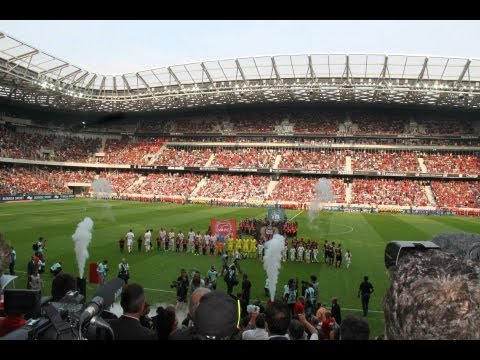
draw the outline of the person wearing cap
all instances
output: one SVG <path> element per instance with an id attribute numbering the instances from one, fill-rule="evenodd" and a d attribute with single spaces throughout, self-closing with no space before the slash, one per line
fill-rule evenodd
<path id="1" fill-rule="evenodd" d="M 222 292 L 214 291 L 205 295 L 201 298 L 198 306 L 195 312 L 194 324 L 196 332 L 195 339 L 204 340 L 231 340 L 240 339 L 240 334 L 238 329 L 240 321 L 240 306 L 237 300 L 230 296 Z"/>
<path id="2" fill-rule="evenodd" d="M 62 262 L 57 262 L 51 266 L 50 269 L 50 273 L 52 273 L 55 277 L 62 269 Z"/>

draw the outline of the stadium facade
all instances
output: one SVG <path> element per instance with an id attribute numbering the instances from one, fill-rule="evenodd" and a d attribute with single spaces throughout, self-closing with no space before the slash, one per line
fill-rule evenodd
<path id="1" fill-rule="evenodd" d="M 304 207 L 319 200 L 333 207 L 409 211 L 436 211 L 440 209 L 478 215 L 480 204 L 480 123 L 478 119 L 480 86 L 480 60 L 432 56 L 361 54 L 307 54 L 264 56 L 218 60 L 171 66 L 120 75 L 101 75 L 80 68 L 39 50 L 4 33 L 0 33 L 0 161 L 9 180 L 3 182 L 0 195 L 22 197 L 85 192 L 97 177 L 107 177 L 112 182 L 114 194 L 124 198 L 153 198 L 160 200 Z M 320 200 L 315 186 L 319 177 L 331 178 L 333 197 Z M 35 189 L 19 186 L 11 169 L 40 185 Z"/>

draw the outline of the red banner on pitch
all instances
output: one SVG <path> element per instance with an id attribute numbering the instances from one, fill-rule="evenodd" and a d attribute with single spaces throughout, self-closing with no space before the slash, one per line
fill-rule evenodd
<path id="1" fill-rule="evenodd" d="M 212 218 L 211 223 L 211 229 L 212 235 L 215 234 L 220 234 L 225 238 L 227 238 L 230 234 L 235 240 L 237 236 L 237 228 L 236 219 L 224 220 L 213 220 Z"/>

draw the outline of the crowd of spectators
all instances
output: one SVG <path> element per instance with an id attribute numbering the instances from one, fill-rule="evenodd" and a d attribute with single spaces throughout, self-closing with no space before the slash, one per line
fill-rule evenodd
<path id="1" fill-rule="evenodd" d="M 140 178 L 141 174 L 130 171 L 123 172 L 117 171 L 102 171 L 100 174 L 100 178 L 104 178 L 108 180 L 110 186 L 113 193 L 120 193 L 127 192 L 127 189 L 131 186 Z"/>
<path id="2" fill-rule="evenodd" d="M 73 136 L 57 136 L 52 133 L 51 135 L 23 133 L 15 132 L 5 129 L 0 129 L 0 157 L 18 158 L 34 160 L 71 161 L 83 162 L 90 158 L 101 146 L 101 140 L 97 138 L 85 138 Z"/>
<path id="3" fill-rule="evenodd" d="M 129 190 L 129 193 L 148 195 L 153 194 L 159 196 L 186 196 L 190 195 L 200 181 L 202 177 L 201 175 L 185 173 L 169 173 L 161 174 L 153 173 L 148 175 L 144 181 L 141 184 L 135 185 Z"/>
<path id="4" fill-rule="evenodd" d="M 473 155 L 469 154 L 435 153 L 426 153 L 423 155 L 424 163 L 429 173 L 451 173 L 474 174 L 480 174 L 480 154 Z"/>
<path id="5" fill-rule="evenodd" d="M 301 202 L 302 203 L 319 200 L 320 202 L 345 203 L 345 185 L 342 179 L 336 178 L 329 179 L 331 197 L 330 195 L 328 199 L 324 194 L 318 194 L 318 189 L 319 178 L 289 177 L 285 176 L 280 178 L 280 180 L 268 197 L 268 200 L 279 201 Z"/>
<path id="6" fill-rule="evenodd" d="M 265 176 L 252 176 L 230 175 L 226 175 L 212 174 L 208 179 L 205 185 L 199 189 L 197 196 L 200 197 L 226 199 L 249 200 L 263 200 L 266 194 L 270 178 Z"/>
<path id="7" fill-rule="evenodd" d="M 428 206 L 428 201 L 424 188 L 420 182 L 415 180 L 372 179 L 354 179 L 353 182 L 351 204 L 383 205 L 418 206 Z"/>
<path id="8" fill-rule="evenodd" d="M 63 194 L 72 193 L 72 190 L 66 186 L 66 182 L 69 182 L 71 178 L 77 178 L 71 170 L 67 175 L 63 176 L 63 172 L 59 171 L 51 171 L 37 167 L 30 168 L 19 166 L 14 167 L 6 167 L 0 169 L 0 195 L 38 194 Z M 78 178 L 88 177 L 90 173 L 82 172 L 78 172 Z"/>
<path id="9" fill-rule="evenodd" d="M 165 148 L 154 162 L 154 165 L 175 166 L 180 166 L 201 167 L 205 165 L 213 153 L 211 149 L 207 148 L 195 149 L 173 148 Z"/>
<path id="10" fill-rule="evenodd" d="M 222 148 L 217 150 L 214 158 L 210 166 L 215 167 L 226 167 L 249 168 L 272 168 L 276 157 L 279 153 L 279 149 L 251 148 L 244 148 L 234 149 Z"/>
<path id="11" fill-rule="evenodd" d="M 356 129 L 351 132 L 356 135 L 375 134 L 400 134 L 407 133 L 406 127 L 408 123 L 407 117 L 394 114 L 390 115 L 379 113 L 358 112 L 354 112 L 350 115 L 352 124 L 356 124 Z"/>
<path id="12" fill-rule="evenodd" d="M 294 150 L 289 149 L 281 151 L 282 158 L 278 166 L 281 169 L 296 169 L 319 170 L 344 170 L 345 166 L 345 157 L 347 153 L 345 150 L 339 150 L 335 151 L 331 150 L 321 150 L 317 151 L 301 150 Z"/>
<path id="13" fill-rule="evenodd" d="M 442 207 L 454 208 L 459 207 L 480 208 L 480 181 L 462 181 L 450 180 L 448 181 L 431 181 L 431 186 L 436 202 L 437 206 Z"/>
<path id="14" fill-rule="evenodd" d="M 367 151 L 360 152 L 351 152 L 352 170 L 365 170 L 388 171 L 409 171 L 414 172 L 420 170 L 418 159 L 416 154 L 411 152 L 389 152 L 385 151 L 375 152 L 365 152 Z"/>
<path id="15" fill-rule="evenodd" d="M 151 138 L 135 140 L 123 139 L 107 139 L 104 150 L 105 154 L 104 158 L 100 158 L 99 162 L 115 164 L 146 164 L 148 161 L 147 155 L 153 155 L 158 152 L 165 142 L 164 138 L 159 137 L 155 138 Z"/>

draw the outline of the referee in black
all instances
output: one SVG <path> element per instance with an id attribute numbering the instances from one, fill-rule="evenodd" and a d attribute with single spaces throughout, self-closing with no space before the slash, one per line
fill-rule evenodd
<path id="1" fill-rule="evenodd" d="M 363 313 L 363 316 L 367 316 L 368 312 L 368 307 L 370 296 L 373 293 L 374 289 L 372 285 L 368 280 L 368 276 L 364 276 L 364 281 L 360 284 L 358 293 L 358 297 L 362 296 L 361 297 Z"/>

